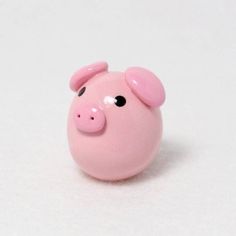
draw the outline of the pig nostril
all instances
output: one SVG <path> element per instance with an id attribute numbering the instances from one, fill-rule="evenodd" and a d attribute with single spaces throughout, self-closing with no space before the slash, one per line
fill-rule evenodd
<path id="1" fill-rule="evenodd" d="M 78 114 L 77 117 L 80 118 L 80 114 Z"/>
<path id="2" fill-rule="evenodd" d="M 90 117 L 91 120 L 94 120 L 94 117 Z"/>

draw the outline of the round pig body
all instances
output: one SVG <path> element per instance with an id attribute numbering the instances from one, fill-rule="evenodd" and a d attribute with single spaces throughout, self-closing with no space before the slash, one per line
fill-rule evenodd
<path id="1" fill-rule="evenodd" d="M 96 178 L 104 180 L 118 180 L 127 178 L 135 175 L 140 172 L 148 166 L 154 158 L 158 150 L 162 133 L 162 124 L 161 115 L 159 107 L 163 104 L 165 97 L 164 89 L 159 79 L 151 72 L 143 68 L 137 67 L 130 67 L 124 72 L 108 72 L 108 65 L 104 62 L 98 62 L 82 68 L 73 75 L 70 82 L 71 89 L 76 93 L 69 112 L 68 123 L 68 137 L 70 150 L 73 157 L 76 162 L 84 172 Z"/>

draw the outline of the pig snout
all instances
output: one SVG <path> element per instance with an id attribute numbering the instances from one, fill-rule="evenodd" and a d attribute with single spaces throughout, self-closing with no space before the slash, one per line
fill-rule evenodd
<path id="1" fill-rule="evenodd" d="M 88 133 L 93 133 L 101 131 L 104 128 L 106 119 L 105 116 L 104 112 L 97 106 L 96 105 L 92 105 L 86 104 L 88 105 L 79 106 L 76 110 L 74 117 L 75 124 L 77 129 L 80 131 Z"/>

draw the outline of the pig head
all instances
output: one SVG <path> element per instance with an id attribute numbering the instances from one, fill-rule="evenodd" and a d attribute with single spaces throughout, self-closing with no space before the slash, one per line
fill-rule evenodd
<path id="1" fill-rule="evenodd" d="M 131 91 L 137 96 L 137 98 L 147 106 L 151 108 L 155 108 L 161 106 L 164 102 L 165 98 L 165 94 L 163 86 L 160 80 L 151 72 L 146 69 L 139 67 L 129 67 L 124 73 L 124 78 Z M 87 104 L 79 105 L 74 115 L 74 119 L 76 126 L 80 131 L 85 132 L 92 133 L 97 132 L 102 130 L 106 124 L 106 117 L 102 109 L 97 105 L 95 105 L 96 101 L 92 104 Z M 105 62 L 98 62 L 82 68 L 75 73 L 72 77 L 70 81 L 70 87 L 72 91 L 77 92 L 79 97 L 85 93 L 86 89 L 83 85 L 95 76 L 102 73 L 108 73 L 108 64 Z M 126 98 L 122 96 L 117 96 L 113 98 L 113 103 L 119 106 L 124 106 L 126 102 Z"/>
<path id="2" fill-rule="evenodd" d="M 82 170 L 87 173 L 97 178 L 105 180 L 116 180 L 126 178 L 136 174 L 145 168 L 154 158 L 155 154 L 158 149 L 162 132 L 162 121 L 159 107 L 164 103 L 165 97 L 164 89 L 160 80 L 149 70 L 139 67 L 131 67 L 122 72 L 109 72 L 107 62 L 98 62 L 79 69 L 72 77 L 70 81 L 70 88 L 76 93 L 70 109 L 68 120 L 68 135 L 70 150 L 72 155 Z"/>

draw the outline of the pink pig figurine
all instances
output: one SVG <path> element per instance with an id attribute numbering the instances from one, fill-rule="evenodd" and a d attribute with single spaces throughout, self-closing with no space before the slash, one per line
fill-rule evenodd
<path id="1" fill-rule="evenodd" d="M 74 159 L 83 171 L 92 176 L 99 179 L 112 181 L 124 179 L 135 175 L 143 170 L 150 164 L 158 150 L 162 134 L 162 123 L 161 114 L 159 108 L 164 102 L 165 98 L 165 92 L 160 80 L 151 72 L 143 68 L 137 67 L 130 67 L 124 72 L 109 72 L 107 62 L 99 62 L 84 67 L 78 70 L 72 77 L 70 81 L 70 88 L 76 93 L 69 112 L 68 123 L 68 137 L 70 150 Z"/>

